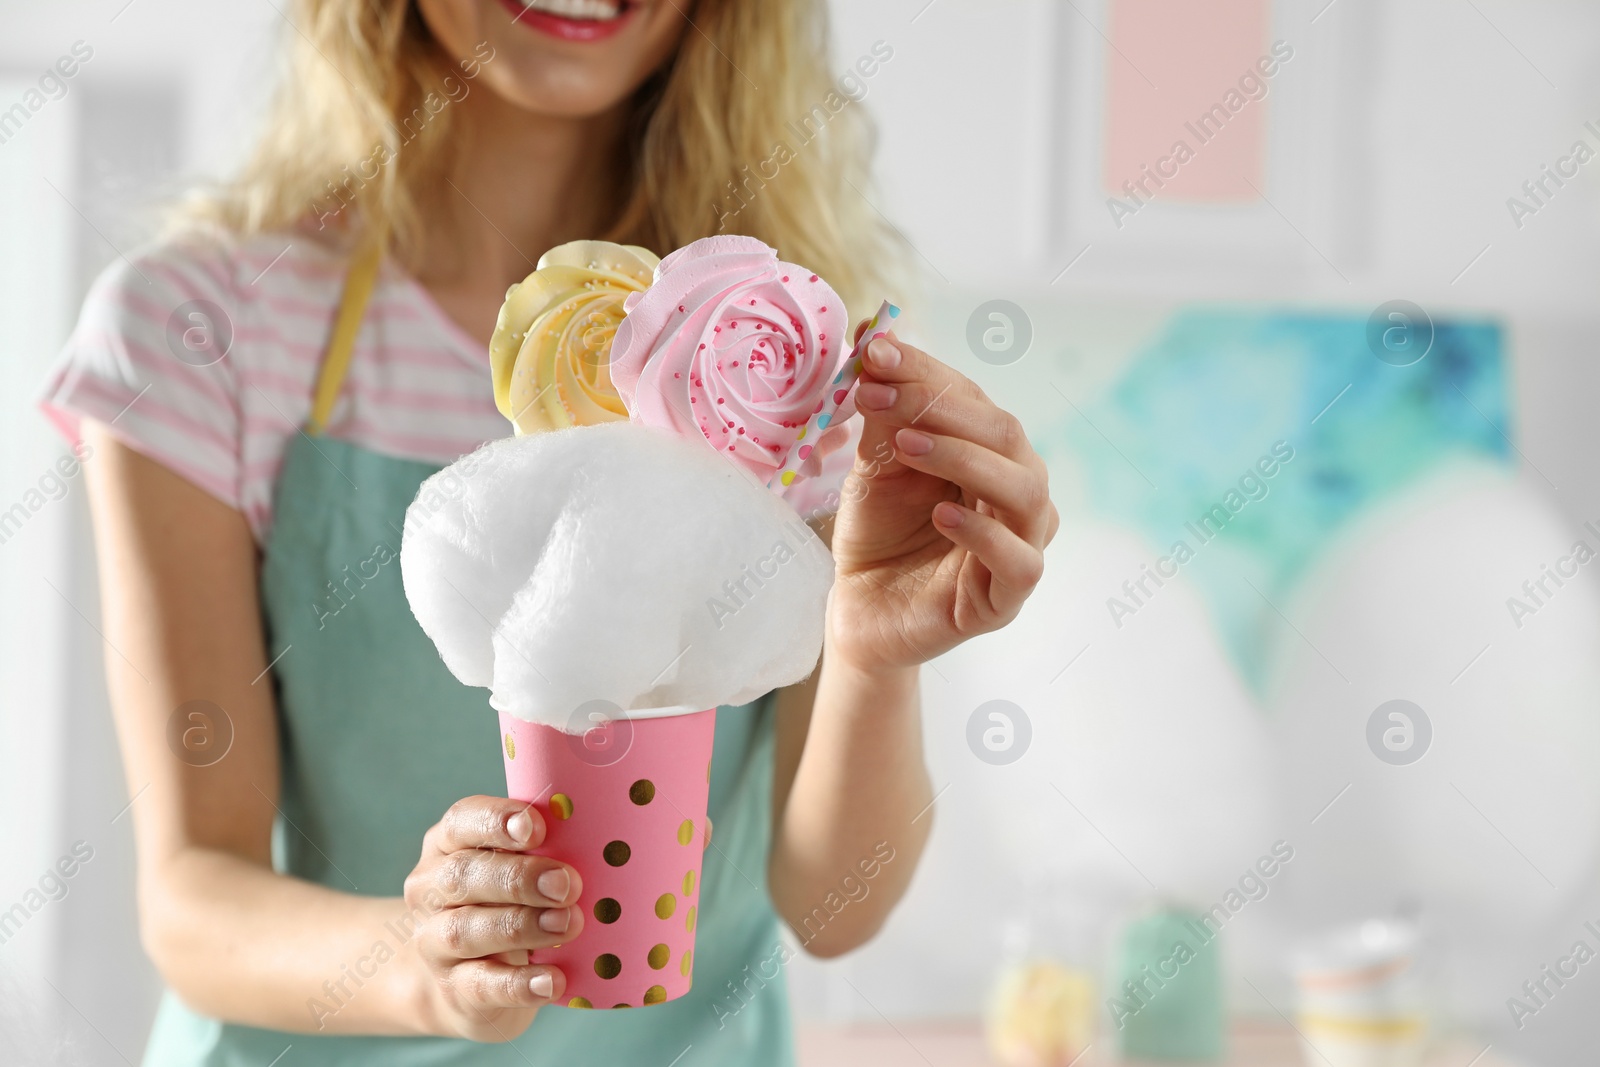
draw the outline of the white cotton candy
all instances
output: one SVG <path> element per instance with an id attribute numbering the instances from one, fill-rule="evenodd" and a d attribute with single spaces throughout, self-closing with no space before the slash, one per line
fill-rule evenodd
<path id="1" fill-rule="evenodd" d="M 512 438 L 491 443 L 426 480 L 407 513 L 401 555 L 404 585 L 413 613 L 459 681 L 492 689 L 491 706 L 526 720 L 571 729 L 577 709 L 600 699 L 625 713 L 743 703 L 809 675 L 820 653 L 833 562 L 826 548 L 788 504 L 706 446 L 624 421 Z"/>

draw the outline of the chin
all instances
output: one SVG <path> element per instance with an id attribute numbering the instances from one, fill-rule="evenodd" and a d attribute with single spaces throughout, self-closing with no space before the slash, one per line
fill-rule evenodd
<path id="1" fill-rule="evenodd" d="M 604 113 L 624 103 L 653 74 L 669 61 L 688 24 L 685 17 L 691 6 L 686 0 L 422 0 L 420 6 L 430 28 L 445 50 L 462 59 L 488 43 L 494 58 L 482 65 L 482 84 L 510 103 L 533 112 L 572 118 Z"/>

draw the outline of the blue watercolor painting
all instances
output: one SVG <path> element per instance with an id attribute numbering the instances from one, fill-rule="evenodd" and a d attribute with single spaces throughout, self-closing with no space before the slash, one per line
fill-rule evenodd
<path id="1" fill-rule="evenodd" d="M 1368 346 L 1366 318 L 1324 313 L 1207 308 L 1177 312 L 1153 342 L 1134 353 L 1113 385 L 1062 424 L 1059 445 L 1071 450 L 1084 475 L 1091 508 L 1140 531 L 1162 555 L 1183 541 L 1195 554 L 1180 570 L 1197 584 L 1241 673 L 1259 691 L 1264 684 L 1266 639 L 1293 587 L 1344 528 L 1365 510 L 1461 456 L 1508 464 L 1511 457 L 1510 401 L 1500 326 L 1492 321 L 1436 321 L 1432 347 L 1423 359 L 1405 368 L 1382 362 Z"/>

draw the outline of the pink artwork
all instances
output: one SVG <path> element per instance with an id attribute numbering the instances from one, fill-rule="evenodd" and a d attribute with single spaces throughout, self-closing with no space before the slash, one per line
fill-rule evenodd
<path id="1" fill-rule="evenodd" d="M 1103 179 L 1108 193 L 1137 205 L 1151 201 L 1236 202 L 1254 200 L 1264 184 L 1267 103 L 1285 64 L 1291 62 L 1295 51 L 1288 43 L 1270 41 L 1270 0 L 1110 0 L 1107 102 Z"/>

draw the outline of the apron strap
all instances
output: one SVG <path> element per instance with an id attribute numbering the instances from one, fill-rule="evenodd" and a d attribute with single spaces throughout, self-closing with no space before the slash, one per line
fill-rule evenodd
<path id="1" fill-rule="evenodd" d="M 313 437 L 321 435 L 330 419 L 348 370 L 356 339 L 377 275 L 382 256 L 382 245 L 374 243 L 356 255 L 347 268 L 340 303 L 321 363 L 305 432 Z"/>

